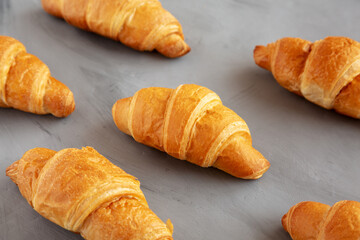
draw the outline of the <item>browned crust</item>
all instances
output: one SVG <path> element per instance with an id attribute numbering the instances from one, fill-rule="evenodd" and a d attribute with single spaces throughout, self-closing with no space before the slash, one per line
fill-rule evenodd
<path id="1" fill-rule="evenodd" d="M 360 74 L 360 43 L 345 37 L 326 37 L 328 38 L 311 43 L 305 40 L 297 38 L 283 38 L 265 46 L 256 46 L 254 53 L 255 64 L 272 72 L 279 84 L 290 91 L 302 96 L 314 103 L 328 109 L 334 109 L 338 112 L 356 118 L 360 118 L 360 106 L 356 97 L 358 94 L 357 82 L 352 83 L 356 77 Z"/>
<path id="2" fill-rule="evenodd" d="M 231 110 L 222 105 L 220 98 L 213 92 L 207 88 L 192 84 L 184 84 L 175 89 L 161 88 L 147 88 L 139 90 L 133 97 L 118 100 L 113 107 L 113 118 L 115 123 L 120 130 L 132 136 L 139 142 L 166 152 L 174 157 L 188 161 L 203 167 L 214 166 L 236 177 L 247 179 L 258 179 L 270 167 L 270 163 L 256 150 L 251 145 L 251 138 L 250 133 L 244 120 Z"/>
<path id="3" fill-rule="evenodd" d="M 330 208 L 328 205 L 316 202 L 306 201 L 308 202 L 302 202 L 297 204 L 290 209 L 287 214 L 284 215 L 282 219 L 282 224 L 284 228 L 290 235 L 294 240 L 307 239 L 317 239 L 319 232 L 321 224 L 325 218 Z"/>
<path id="4" fill-rule="evenodd" d="M 140 187 L 140 183 L 133 177 L 111 163 L 90 146 L 82 149 L 65 149 L 58 152 L 49 149 L 41 148 L 32 149 L 25 153 L 23 157 L 7 168 L 6 173 L 18 186 L 22 195 L 37 212 L 49 220 L 71 231 L 79 233 L 87 239 L 91 240 L 132 239 L 137 240 L 148 239 L 163 239 L 172 240 L 172 234 L 171 223 L 166 224 L 159 219 L 149 208 Z"/>
<path id="5" fill-rule="evenodd" d="M 94 32 L 101 35 L 121 42 L 127 46 L 140 51 L 151 51 L 156 50 L 160 53 L 170 58 L 180 57 L 188 53 L 192 49 L 185 43 L 181 25 L 177 19 L 162 7 L 158 0 L 133 0 L 129 1 L 123 0 L 80 0 L 76 1 L 70 0 L 42 0 L 42 4 L 45 11 L 55 16 L 63 18 L 70 24 L 80 28 Z"/>
<path id="6" fill-rule="evenodd" d="M 355 201 L 348 201 L 347 200 L 338 202 L 331 207 L 328 205 L 316 202 L 302 202 L 297 204 L 290 209 L 287 214 L 283 215 L 282 222 L 284 228 L 291 236 L 293 240 L 313 239 L 322 240 L 339 239 L 358 240 L 360 237 L 360 203 Z"/>
<path id="7" fill-rule="evenodd" d="M 334 107 L 335 111 L 339 112 L 340 113 L 351 117 L 360 118 L 360 75 L 358 75 L 355 79 L 342 89 L 340 93 L 337 96 L 335 100 Z"/>
<path id="8" fill-rule="evenodd" d="M 2 66 L 0 70 L 0 107 L 10 107 L 24 111 L 39 114 L 52 114 L 58 117 L 65 117 L 69 115 L 74 111 L 75 105 L 73 94 L 67 86 L 50 76 L 50 71 L 46 65 L 37 57 L 26 52 L 25 47 L 18 41 L 10 37 L 4 36 L 0 36 L 0 66 Z"/>

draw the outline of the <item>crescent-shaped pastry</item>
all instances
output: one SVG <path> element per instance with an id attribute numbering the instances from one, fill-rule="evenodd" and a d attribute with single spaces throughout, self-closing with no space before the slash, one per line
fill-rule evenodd
<path id="1" fill-rule="evenodd" d="M 90 31 L 121 42 L 127 46 L 140 51 L 151 51 L 156 50 L 165 56 L 172 58 L 183 56 L 190 51 L 190 47 L 185 43 L 181 25 L 173 15 L 164 9 L 158 0 L 60 0 L 42 0 L 42 4 L 45 11 L 55 16 L 63 18 L 70 24 L 85 30 Z"/>
<path id="2" fill-rule="evenodd" d="M 333 109 L 342 114 L 355 118 L 360 118 L 360 43 L 349 38 L 343 37 L 326 37 L 325 39 L 317 41 L 313 43 L 299 38 L 283 38 L 276 41 L 265 46 L 256 46 L 254 53 L 254 58 L 257 65 L 270 71 L 279 84 L 290 91 L 304 97 L 308 100 L 327 109 Z"/>
<path id="3" fill-rule="evenodd" d="M 284 215 L 282 219 L 282 224 L 285 230 L 289 233 L 293 240 L 356 240 L 360 239 L 360 202 L 354 201 L 340 201 L 331 206 L 321 203 L 308 201 L 306 202 L 301 202 L 290 208 L 287 214 Z"/>
<path id="4" fill-rule="evenodd" d="M 32 149 L 26 152 L 21 159 L 15 162 L 7 168 L 6 173 L 18 186 L 21 193 L 31 206 L 42 216 L 68 230 L 81 234 L 87 240 L 115 240 L 119 239 L 136 240 L 172 240 L 172 225 L 170 220 L 166 226 L 150 209 L 140 188 L 140 184 L 138 180 L 110 162 L 91 147 L 80 149 L 69 148 L 57 152 L 49 149 L 41 148 Z"/>
<path id="5" fill-rule="evenodd" d="M 51 77 L 49 68 L 40 60 L 35 56 L 26 52 L 24 45 L 16 39 L 6 36 L 0 36 L 0 107 L 13 108 L 27 112 L 38 114 L 51 114 L 58 117 L 65 117 L 71 114 L 75 108 L 75 103 L 73 95 L 69 88 L 62 83 Z"/>
<path id="6" fill-rule="evenodd" d="M 271 165 L 257 150 L 252 147 L 252 141 L 248 127 L 244 120 L 234 112 L 223 105 L 218 95 L 207 88 L 193 84 L 184 84 L 175 89 L 155 87 L 141 89 L 132 97 L 121 99 L 115 103 L 112 110 L 114 122 L 121 131 L 134 137 L 136 141 L 163 151 L 178 159 L 186 160 L 202 167 L 216 167 L 236 177 L 247 179 L 256 179 L 261 177 Z"/>

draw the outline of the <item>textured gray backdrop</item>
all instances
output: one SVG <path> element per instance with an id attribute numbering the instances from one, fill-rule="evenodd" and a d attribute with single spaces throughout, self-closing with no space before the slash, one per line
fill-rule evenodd
<path id="1" fill-rule="evenodd" d="M 0 240 L 47 239 L 82 239 L 79 235 L 66 231 L 38 215 L 21 196 L 16 186 L 5 175 L 5 168 L 19 158 L 28 150 L 35 147 L 46 147 L 56 150 L 71 147 L 92 146 L 114 163 L 140 179 L 142 188 L 152 209 L 164 220 L 171 218 L 175 228 L 174 238 L 179 240 L 188 239 L 255 239 L 290 239 L 281 227 L 280 220 L 290 207 L 300 201 L 308 200 L 319 201 L 330 204 L 343 199 L 359 200 L 360 138 L 360 122 L 320 108 L 281 88 L 267 71 L 259 68 L 253 63 L 252 52 L 255 45 L 268 43 L 285 36 L 301 37 L 313 41 L 332 35 L 344 35 L 360 41 L 359 18 L 360 1 L 312 0 L 302 1 L 278 0 L 181 0 L 162 0 L 163 6 L 175 15 L 182 24 L 188 44 L 192 47 L 192 51 L 184 57 L 172 61 L 155 53 L 143 53 L 132 50 L 119 43 L 75 28 L 49 15 L 42 10 L 40 0 L 0 0 L 0 34 L 12 36 L 24 43 L 28 51 L 43 60 L 50 68 L 53 76 L 69 86 L 75 95 L 76 111 L 66 119 L 60 119 L 50 116 L 40 116 L 9 109 L 0 109 Z M 194 83 L 208 87 L 218 93 L 225 104 L 246 120 L 252 133 L 254 145 L 273 165 L 261 180 L 253 181 L 240 180 L 215 169 L 204 169 L 183 161 L 176 160 L 164 153 L 137 143 L 133 139 L 118 131 L 112 121 L 111 106 L 117 99 L 130 96 L 141 88 L 153 86 L 175 87 L 183 83 Z"/>

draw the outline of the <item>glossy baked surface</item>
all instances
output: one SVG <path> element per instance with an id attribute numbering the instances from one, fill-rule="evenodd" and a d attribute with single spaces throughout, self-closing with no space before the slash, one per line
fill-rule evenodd
<path id="1" fill-rule="evenodd" d="M 342 35 L 360 41 L 360 33 L 355 23 L 359 15 L 360 2 L 356 0 L 343 1 L 331 0 L 308 1 L 226 0 L 162 0 L 162 5 L 181 22 L 187 42 L 193 49 L 189 54 L 174 60 L 168 59 L 156 53 L 144 53 L 133 50 L 117 42 L 76 28 L 44 12 L 39 0 L 1 0 L 0 5 L 0 34 L 12 36 L 21 41 L 31 53 L 38 57 L 48 65 L 53 76 L 68 86 L 74 93 L 77 108 L 67 119 L 60 119 L 50 116 L 38 116 L 11 109 L 0 109 L 0 227 L 1 239 L 74 240 L 82 237 L 65 230 L 39 216 L 22 197 L 14 183 L 5 174 L 5 169 L 31 148 L 42 147 L 58 150 L 71 147 L 92 146 L 112 162 L 140 180 L 142 189 L 152 210 L 164 221 L 170 217 L 174 227 L 174 239 L 215 240 L 219 239 L 236 240 L 242 239 L 261 240 L 291 240 L 281 225 L 281 217 L 297 202 L 311 200 L 331 205 L 338 201 L 346 199 L 359 201 L 360 189 L 351 187 L 360 181 L 359 168 L 360 122 L 317 106 L 282 88 L 268 71 L 261 69 L 254 63 L 252 53 L 255 45 L 263 45 L 285 36 L 299 37 L 313 41 L 332 35 Z M 154 86 L 172 88 L 185 83 L 194 83 L 209 88 L 218 94 L 225 106 L 233 110 L 246 121 L 251 133 L 254 147 L 270 161 L 272 166 L 261 179 L 254 181 L 237 179 L 217 169 L 205 169 L 189 163 L 175 159 L 162 152 L 138 143 L 129 136 L 120 132 L 112 121 L 111 108 L 117 99 L 131 96 L 141 88 Z"/>

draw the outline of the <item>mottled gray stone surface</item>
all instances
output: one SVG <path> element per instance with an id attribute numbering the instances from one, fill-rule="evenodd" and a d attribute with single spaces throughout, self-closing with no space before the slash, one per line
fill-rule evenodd
<path id="1" fill-rule="evenodd" d="M 319 201 L 329 204 L 345 199 L 359 200 L 360 160 L 360 122 L 320 108 L 281 88 L 269 73 L 255 65 L 252 58 L 252 51 L 255 45 L 264 44 L 286 36 L 297 36 L 313 41 L 329 35 L 344 35 L 360 41 L 360 33 L 358 25 L 360 2 L 355 0 L 340 1 L 332 0 L 305 1 L 275 0 L 198 0 L 162 0 L 163 5 L 176 16 L 182 24 L 187 41 L 193 50 L 184 57 L 174 60 L 167 59 L 156 53 L 143 53 L 132 50 L 119 43 L 75 28 L 41 10 L 40 0 L 0 0 L 0 34 L 12 36 L 23 42 L 29 52 L 39 57 L 50 67 L 53 76 L 66 84 L 74 93 L 77 106 L 74 114 L 62 120 L 51 116 L 39 116 L 10 109 L 0 109 L 0 240 L 47 239 L 82 239 L 79 235 L 67 231 L 46 220 L 34 211 L 21 196 L 16 186 L 5 175 L 6 167 L 21 157 L 24 152 L 35 147 L 46 147 L 56 150 L 71 147 L 92 146 L 114 163 L 141 180 L 143 190 L 152 209 L 164 220 L 171 218 L 175 227 L 174 237 L 179 240 L 240 239 L 264 240 L 269 239 L 285 240 L 290 239 L 281 227 L 280 218 L 293 205 L 300 201 L 308 200 Z M 152 86 L 175 87 L 182 83 L 194 83 L 208 87 L 218 93 L 225 104 L 246 120 L 252 133 L 254 145 L 273 165 L 261 180 L 253 181 L 240 180 L 215 169 L 204 169 L 183 161 L 176 160 L 166 154 L 137 143 L 133 139 L 117 130 L 112 120 L 111 106 L 117 99 L 130 96 L 141 88 Z"/>

